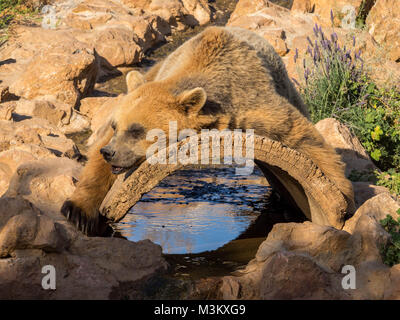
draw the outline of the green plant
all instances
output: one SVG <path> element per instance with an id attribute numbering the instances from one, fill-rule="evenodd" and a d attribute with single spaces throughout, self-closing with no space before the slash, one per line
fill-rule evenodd
<path id="1" fill-rule="evenodd" d="M 17 6 L 18 5 L 20 0 L 1 0 L 0 5 L 0 29 L 5 27 L 9 25 L 9 24 L 12 20 L 14 16 L 13 12 L 13 8 Z"/>
<path id="2" fill-rule="evenodd" d="M 328 37 L 317 24 L 314 28 L 314 39 L 308 38 L 309 44 L 302 65 L 304 73 L 301 83 L 295 81 L 298 86 L 303 99 L 310 111 L 311 118 L 314 123 L 325 118 L 332 117 L 346 124 L 359 139 L 371 157 L 380 169 L 385 171 L 395 167 L 398 172 L 400 169 L 400 88 L 380 88 L 372 81 L 364 70 L 364 62 L 361 56 L 361 52 L 355 49 L 356 40 L 354 36 L 351 48 L 341 45 L 335 32 Z M 299 58 L 296 52 L 295 61 Z"/>
<path id="3" fill-rule="evenodd" d="M 365 182 L 376 183 L 377 179 L 376 174 L 377 173 L 372 170 L 362 170 L 364 171 L 355 170 L 353 169 L 350 173 L 348 177 L 348 178 L 350 181 L 359 182 Z"/>
<path id="4" fill-rule="evenodd" d="M 400 209 L 398 209 L 397 212 L 399 216 L 396 221 L 391 215 L 387 215 L 385 219 L 381 220 L 380 223 L 385 230 L 390 234 L 391 238 L 389 243 L 381 249 L 381 253 L 384 263 L 390 266 L 400 263 Z"/>
<path id="5" fill-rule="evenodd" d="M 385 172 L 376 172 L 377 179 L 377 185 L 383 186 L 387 188 L 393 193 L 400 195 L 400 172 L 398 172 L 393 168 Z"/>
<path id="6" fill-rule="evenodd" d="M 30 6 L 32 5 L 27 5 L 27 1 L 21 0 L 0 0 L 0 29 L 4 29 L 8 27 L 13 20 L 18 16 L 27 16 L 31 15 L 37 11 Z"/>

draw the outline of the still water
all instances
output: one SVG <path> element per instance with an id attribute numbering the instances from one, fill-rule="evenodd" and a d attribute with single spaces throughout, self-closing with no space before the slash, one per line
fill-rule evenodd
<path id="1" fill-rule="evenodd" d="M 248 228 L 258 217 L 268 204 L 268 199 L 271 189 L 261 172 L 256 167 L 252 175 L 242 176 L 235 174 L 235 168 L 225 167 L 226 168 L 188 169 L 181 170 L 166 178 L 155 188 L 144 196 L 129 212 L 123 220 L 113 227 L 123 236 L 132 241 L 148 239 L 161 245 L 164 253 L 172 254 L 197 253 L 216 249 L 235 239 Z"/>

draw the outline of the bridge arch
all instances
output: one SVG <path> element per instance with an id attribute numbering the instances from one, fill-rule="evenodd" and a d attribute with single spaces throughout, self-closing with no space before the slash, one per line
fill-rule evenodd
<path id="1" fill-rule="evenodd" d="M 339 190 L 310 159 L 295 150 L 291 149 L 279 142 L 263 137 L 254 135 L 254 163 L 260 168 L 270 184 L 288 201 L 294 206 L 301 210 L 306 217 L 317 224 L 328 225 L 339 229 L 343 227 L 348 205 L 346 199 Z M 170 149 L 175 147 L 179 150 L 190 140 L 188 138 L 176 144 L 167 148 L 167 164 L 152 164 L 146 161 L 137 168 L 134 172 L 120 175 L 115 182 L 105 198 L 100 208 L 100 213 L 108 219 L 114 222 L 120 221 L 134 204 L 139 201 L 143 194 L 147 193 L 161 182 L 164 178 L 185 166 L 181 163 L 172 164 L 168 162 Z M 207 157 L 206 153 L 202 154 L 201 150 L 210 146 L 200 142 L 198 146 L 198 159 L 199 163 Z M 225 137 L 220 137 L 220 158 L 222 163 L 224 152 Z M 241 133 L 242 145 L 242 151 L 245 155 L 246 133 Z M 210 164 L 212 160 L 211 145 L 208 154 Z M 229 140 L 232 145 L 232 151 L 235 147 L 233 137 Z M 199 134 L 197 141 L 201 141 Z"/>

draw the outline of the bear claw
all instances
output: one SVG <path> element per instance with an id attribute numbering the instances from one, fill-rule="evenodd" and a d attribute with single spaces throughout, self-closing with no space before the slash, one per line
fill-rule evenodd
<path id="1" fill-rule="evenodd" d="M 94 236 L 98 234 L 98 217 L 92 218 L 88 217 L 83 210 L 71 201 L 67 199 L 64 203 L 60 211 L 66 217 L 68 221 L 76 226 L 78 230 L 79 230 L 86 235 L 90 236 Z"/>

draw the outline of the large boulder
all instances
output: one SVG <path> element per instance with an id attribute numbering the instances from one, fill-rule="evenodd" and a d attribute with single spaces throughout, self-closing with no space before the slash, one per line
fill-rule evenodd
<path id="1" fill-rule="evenodd" d="M 28 162 L 39 160 L 51 159 L 57 157 L 80 158 L 80 153 L 74 142 L 66 137 L 60 130 L 45 120 L 37 118 L 33 118 L 18 122 L 6 121 L 0 121 L 0 195 L 4 194 L 8 188 L 13 176 L 17 171 L 18 167 Z M 60 190 L 65 189 L 60 185 Z"/>
<path id="2" fill-rule="evenodd" d="M 66 198 L 70 197 L 75 189 L 75 184 L 78 180 L 82 166 L 75 161 L 67 158 L 51 158 L 25 162 L 19 166 L 11 178 L 8 189 L 4 196 L 13 197 L 22 197 L 28 200 L 37 207 L 46 212 L 57 213 L 62 204 Z"/>
<path id="3" fill-rule="evenodd" d="M 60 215 L 57 219 L 40 210 L 26 200 L 19 197 L 1 197 L 0 202 L 0 299 L 140 299 L 145 297 L 145 292 L 151 290 L 151 280 L 167 269 L 167 265 L 161 254 L 161 247 L 147 240 L 136 242 L 130 242 L 123 239 L 111 238 L 88 238 L 79 233 Z M 54 266 L 55 274 L 56 288 L 47 290 L 42 287 L 43 273 L 43 266 Z"/>
<path id="4" fill-rule="evenodd" d="M 309 222 L 297 223 L 276 224 L 266 239 L 260 246 L 255 258 L 249 262 L 245 269 L 233 275 L 221 278 L 220 295 L 225 299 L 395 299 L 399 297 L 398 286 L 399 274 L 398 265 L 391 268 L 383 264 L 380 249 L 389 241 L 390 236 L 381 226 L 379 221 L 389 214 L 395 217 L 400 205 L 385 192 L 369 200 L 360 207 L 352 218 L 346 222 L 344 230 L 339 230 Z M 356 283 L 356 289 L 347 289 L 342 286 L 342 281 L 346 274 L 343 270 L 344 265 L 354 267 Z"/>
<path id="5" fill-rule="evenodd" d="M 222 281 L 221 292 L 224 299 L 349 299 L 349 294 L 341 286 L 340 271 L 343 264 L 354 261 L 360 246 L 359 242 L 354 240 L 349 233 L 329 227 L 321 226 L 308 222 L 302 224 L 292 223 L 275 225 L 265 241 L 260 245 L 256 256 L 238 276 L 232 276 L 224 277 Z"/>
<path id="6" fill-rule="evenodd" d="M 330 145 L 335 149 L 337 153 L 341 156 L 342 160 L 346 165 L 346 174 L 348 177 L 353 170 L 364 172 L 363 171 L 369 172 L 377 169 L 358 139 L 346 126 L 335 119 L 331 118 L 320 120 L 315 126 L 316 128 Z"/>
<path id="7" fill-rule="evenodd" d="M 45 30 L 38 28 L 21 27 L 17 30 L 19 37 L 8 42 L 0 51 L 0 60 L 9 60 L 14 62 L 0 65 L 0 74 L 3 81 L 9 88 L 9 93 L 28 99 L 32 99 L 40 97 L 49 97 L 73 107 L 78 103 L 79 99 L 86 95 L 93 88 L 97 75 L 98 65 L 94 51 L 84 43 L 77 41 L 71 32 L 60 30 Z"/>

